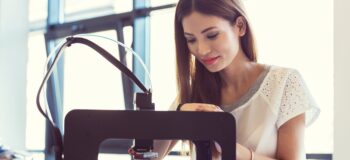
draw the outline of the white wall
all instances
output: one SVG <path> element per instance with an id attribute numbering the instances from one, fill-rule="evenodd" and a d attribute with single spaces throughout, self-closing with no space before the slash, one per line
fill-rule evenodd
<path id="1" fill-rule="evenodd" d="M 333 105 L 334 101 L 333 94 L 334 75 L 333 52 L 334 47 L 333 44 L 333 0 L 265 0 L 244 0 L 248 15 L 256 38 L 258 51 L 258 61 L 261 63 L 286 67 L 297 69 L 301 74 L 310 92 L 316 103 L 321 110 L 321 112 L 315 123 L 307 127 L 305 137 L 305 148 L 307 153 L 329 153 L 333 152 Z M 318 144 L 322 138 L 322 145 Z"/>
<path id="2" fill-rule="evenodd" d="M 0 3 L 0 142 L 14 149 L 24 149 L 25 145 L 25 136 L 26 102 L 26 71 L 27 51 L 28 9 L 28 2 L 25 0 L 1 0 Z"/>
<path id="3" fill-rule="evenodd" d="M 350 134 L 350 127 L 349 123 L 350 119 L 350 81 L 350 76 L 349 72 L 350 66 L 350 26 L 350 1 L 346 0 L 335 0 L 334 9 L 335 16 L 334 21 L 334 47 L 335 52 L 334 59 L 334 95 L 335 109 L 334 124 L 335 128 L 334 141 L 334 159 L 337 160 L 348 159 L 350 156 L 349 150 L 350 140 L 349 138 Z"/>

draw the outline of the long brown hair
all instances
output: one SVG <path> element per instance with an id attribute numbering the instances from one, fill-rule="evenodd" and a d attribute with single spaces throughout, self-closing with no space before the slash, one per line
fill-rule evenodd
<path id="1" fill-rule="evenodd" d="M 177 71 L 178 99 L 179 103 L 188 103 L 192 102 L 201 103 L 206 103 L 220 105 L 221 97 L 221 79 L 218 73 L 211 73 L 198 61 L 194 59 L 189 50 L 184 34 L 182 23 L 183 18 L 189 15 L 194 11 L 204 14 L 217 16 L 228 20 L 231 24 L 235 23 L 237 17 L 242 16 L 246 22 L 246 34 L 240 38 L 242 50 L 250 61 L 256 61 L 256 54 L 253 34 L 249 25 L 247 17 L 243 9 L 243 6 L 240 0 L 179 0 L 176 8 L 175 19 L 175 35 L 176 51 Z"/>

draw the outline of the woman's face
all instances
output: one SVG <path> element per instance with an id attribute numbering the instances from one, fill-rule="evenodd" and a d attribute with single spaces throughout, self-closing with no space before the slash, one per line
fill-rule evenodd
<path id="1" fill-rule="evenodd" d="M 216 72 L 220 71 L 224 69 L 231 64 L 233 60 L 241 49 L 239 40 L 240 34 L 240 29 L 233 22 L 232 24 L 228 21 L 220 17 L 202 14 L 198 12 L 194 11 L 189 15 L 183 18 L 182 23 L 184 31 L 184 35 L 186 39 L 188 47 L 191 53 L 211 72 Z"/>

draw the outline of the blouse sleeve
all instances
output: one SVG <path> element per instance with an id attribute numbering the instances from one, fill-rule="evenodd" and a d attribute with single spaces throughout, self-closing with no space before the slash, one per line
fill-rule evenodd
<path id="1" fill-rule="evenodd" d="M 313 99 L 301 76 L 299 72 L 295 70 L 291 70 L 291 71 L 286 80 L 285 83 L 284 89 L 282 93 L 282 97 L 278 115 L 277 124 L 277 128 L 281 127 L 284 123 L 293 118 L 301 114 L 305 113 L 305 120 L 306 126 L 310 125 L 318 116 L 320 111 Z"/>

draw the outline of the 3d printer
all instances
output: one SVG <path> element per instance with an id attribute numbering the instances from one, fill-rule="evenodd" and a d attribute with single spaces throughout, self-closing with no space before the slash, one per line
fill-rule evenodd
<path id="1" fill-rule="evenodd" d="M 155 111 L 155 106 L 152 102 L 152 92 L 144 86 L 130 70 L 105 50 L 88 39 L 76 36 L 71 36 L 61 45 L 40 86 L 37 96 L 37 105 L 40 112 L 50 123 L 54 139 L 54 150 L 56 160 L 97 160 L 99 146 L 102 141 L 109 138 L 131 138 L 135 139 L 131 154 L 134 159 L 151 159 L 157 157 L 157 153 L 153 152 L 153 139 L 189 139 L 194 141 L 196 146 L 197 160 L 207 160 L 211 159 L 211 141 L 215 141 L 219 143 L 222 149 L 222 159 L 229 160 L 235 159 L 236 155 L 235 151 L 236 147 L 235 138 L 235 121 L 233 116 L 228 113 L 180 112 L 172 111 Z M 63 50 L 75 43 L 79 43 L 89 46 L 120 70 L 134 82 L 143 92 L 135 94 L 135 102 L 138 110 L 134 111 L 98 110 L 74 110 L 68 113 L 65 119 L 65 127 L 63 137 L 60 130 L 50 118 L 49 114 L 42 109 L 40 102 L 40 94 L 51 74 L 53 68 L 57 62 Z M 161 121 L 167 123 L 158 123 Z"/>

